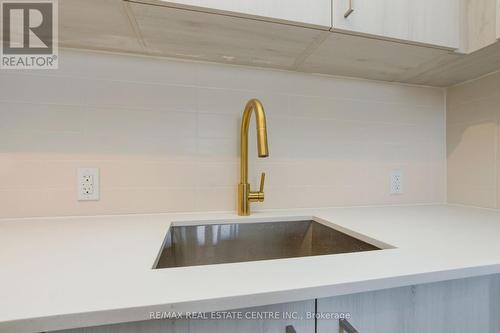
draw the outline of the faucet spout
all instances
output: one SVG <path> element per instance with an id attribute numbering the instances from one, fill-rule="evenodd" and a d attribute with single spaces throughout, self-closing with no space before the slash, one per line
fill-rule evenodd
<path id="1" fill-rule="evenodd" d="M 264 202 L 264 191 L 263 193 L 265 174 L 262 174 L 261 180 L 260 191 L 256 192 L 250 192 L 250 185 L 248 182 L 248 138 L 249 126 L 252 113 L 255 114 L 257 137 L 257 142 L 258 156 L 261 158 L 268 157 L 269 155 L 267 135 L 266 116 L 261 102 L 257 99 L 251 99 L 246 105 L 243 114 L 241 126 L 240 149 L 240 183 L 238 187 L 238 215 L 249 215 L 249 203 L 253 201 Z"/>

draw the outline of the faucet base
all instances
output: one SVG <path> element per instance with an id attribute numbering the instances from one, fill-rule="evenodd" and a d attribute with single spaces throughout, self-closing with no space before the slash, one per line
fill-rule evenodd
<path id="1" fill-rule="evenodd" d="M 250 213 L 248 195 L 250 191 L 250 184 L 246 183 L 247 184 L 239 183 L 238 186 L 238 192 L 237 203 L 238 215 L 242 216 L 246 216 L 250 215 Z"/>

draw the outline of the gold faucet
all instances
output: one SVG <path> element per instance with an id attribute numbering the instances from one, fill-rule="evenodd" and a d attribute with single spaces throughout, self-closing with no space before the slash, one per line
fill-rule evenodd
<path id="1" fill-rule="evenodd" d="M 264 109 L 260 101 L 256 99 L 251 99 L 246 105 L 244 111 L 241 125 L 240 142 L 241 155 L 240 156 L 240 182 L 238 186 L 238 215 L 250 215 L 250 202 L 264 202 L 264 189 L 265 173 L 261 174 L 260 189 L 257 193 L 250 190 L 250 185 L 248 182 L 248 137 L 249 125 L 252 112 L 253 110 L 255 114 L 257 136 L 257 141 L 258 155 L 260 158 L 269 157 L 267 139 L 266 118 Z"/>

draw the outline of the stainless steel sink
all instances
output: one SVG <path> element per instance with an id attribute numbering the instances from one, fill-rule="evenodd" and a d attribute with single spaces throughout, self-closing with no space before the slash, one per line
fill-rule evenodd
<path id="1" fill-rule="evenodd" d="M 350 236 L 318 222 L 311 220 L 298 221 L 250 223 L 214 224 L 179 226 L 172 226 L 168 232 L 159 258 L 155 268 L 166 268 L 240 262 L 336 254 L 354 252 L 380 250 L 380 248 Z"/>

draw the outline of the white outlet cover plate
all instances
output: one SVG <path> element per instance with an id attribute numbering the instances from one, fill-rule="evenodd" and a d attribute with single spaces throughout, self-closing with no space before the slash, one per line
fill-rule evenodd
<path id="1" fill-rule="evenodd" d="M 391 172 L 390 185 L 390 193 L 394 195 L 399 194 L 403 194 L 403 172 L 400 170 L 395 170 Z"/>
<path id="2" fill-rule="evenodd" d="M 99 168 L 78 168 L 77 173 L 77 183 L 78 201 L 95 201 L 99 200 Z M 85 180 L 89 175 L 91 180 L 90 184 L 85 182 Z"/>

